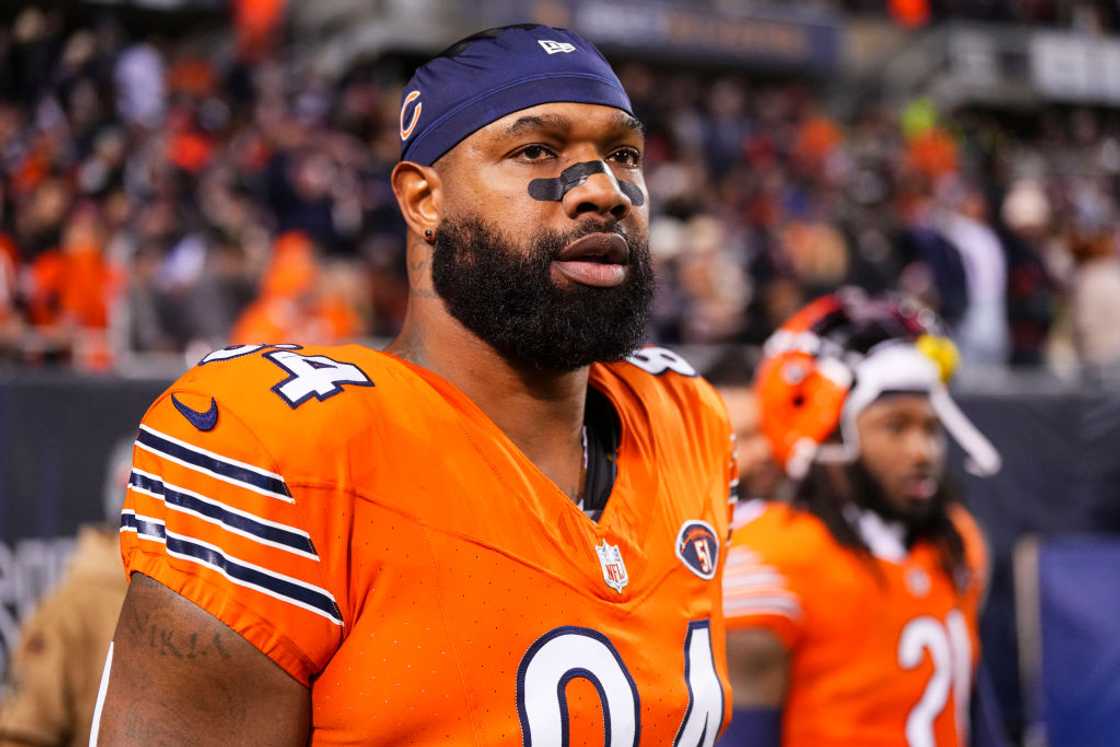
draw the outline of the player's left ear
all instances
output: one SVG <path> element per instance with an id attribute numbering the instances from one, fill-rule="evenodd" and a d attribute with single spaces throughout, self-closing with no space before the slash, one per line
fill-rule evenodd
<path id="1" fill-rule="evenodd" d="M 411 232 L 418 236 L 429 235 L 437 229 L 442 220 L 442 180 L 435 168 L 403 160 L 397 164 L 391 175 L 391 183 L 402 215 Z"/>

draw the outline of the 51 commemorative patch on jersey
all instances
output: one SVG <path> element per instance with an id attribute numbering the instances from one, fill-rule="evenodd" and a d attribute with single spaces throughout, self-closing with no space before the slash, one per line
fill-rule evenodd
<path id="1" fill-rule="evenodd" d="M 708 523 L 698 520 L 689 520 L 683 524 L 678 534 L 676 545 L 676 554 L 689 570 L 704 580 L 712 580 L 715 576 L 718 565 L 719 549 L 719 540 L 714 530 Z"/>

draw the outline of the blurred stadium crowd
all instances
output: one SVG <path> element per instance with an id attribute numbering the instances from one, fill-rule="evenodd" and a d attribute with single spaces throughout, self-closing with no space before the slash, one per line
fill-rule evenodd
<path id="1" fill-rule="evenodd" d="M 888 12 L 901 22 L 911 25 L 921 25 L 935 18 L 941 20 L 956 19 L 1069 27 L 1084 32 L 1095 32 L 1120 29 L 1120 10 L 1113 4 L 1088 0 L 983 0 L 874 0 L 826 0 L 825 6 L 844 13 L 869 14 Z"/>
<path id="2" fill-rule="evenodd" d="M 268 34 L 243 24 L 237 31 L 175 38 L 133 36 L 110 20 L 77 27 L 56 13 L 31 7 L 0 27 L 0 358 L 18 362 L 109 369 L 131 352 L 202 352 L 228 343 L 291 340 L 328 342 L 392 336 L 404 315 L 403 228 L 386 178 L 398 156 L 399 85 L 407 70 L 400 60 L 363 66 L 334 82 L 300 70 Z M 1120 359 L 1120 267 L 1115 228 L 1120 169 L 1120 118 L 1094 109 L 1051 110 L 1015 121 L 978 112 L 945 116 L 929 101 L 882 104 L 870 100 L 835 108 L 827 90 L 808 83 L 670 70 L 624 62 L 620 75 L 649 131 L 645 174 L 653 199 L 652 250 L 662 273 L 652 336 L 663 343 L 761 343 L 780 322 L 811 297 L 845 284 L 917 293 L 942 312 L 969 363 L 1076 368 L 1079 363 L 1105 366 Z M 1048 2 L 989 4 L 1042 12 Z"/>

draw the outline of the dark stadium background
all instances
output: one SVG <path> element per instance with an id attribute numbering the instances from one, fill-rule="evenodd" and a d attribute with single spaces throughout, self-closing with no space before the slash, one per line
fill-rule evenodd
<path id="1" fill-rule="evenodd" d="M 956 390 L 962 405 L 1002 451 L 1006 468 L 992 480 L 965 479 L 961 489 L 989 535 L 996 562 L 984 633 L 985 659 L 1003 724 L 1023 745 L 1120 745 L 1120 642 L 1099 623 L 1120 607 L 1110 534 L 1120 527 L 1120 264 L 1116 224 L 1120 167 L 1120 3 L 1067 0 L 825 0 L 768 4 L 733 0 L 503 0 L 464 2 L 425 0 L 170 0 L 34 3 L 0 1 L 0 644 L 10 651 L 21 619 L 60 573 L 79 525 L 102 520 L 118 492 L 119 456 L 150 398 L 208 351 L 232 342 L 365 340 L 376 346 L 394 334 L 404 309 L 403 228 L 386 181 L 397 155 L 399 87 L 417 62 L 478 27 L 530 20 L 569 26 L 598 43 L 616 65 L 649 132 L 646 172 L 653 203 L 652 248 L 662 277 L 650 340 L 681 350 L 698 368 L 749 383 L 759 344 L 791 311 L 815 296 L 846 284 L 918 294 L 942 313 L 965 357 Z M 1084 589 L 1080 609 L 1048 596 L 1047 587 Z"/>

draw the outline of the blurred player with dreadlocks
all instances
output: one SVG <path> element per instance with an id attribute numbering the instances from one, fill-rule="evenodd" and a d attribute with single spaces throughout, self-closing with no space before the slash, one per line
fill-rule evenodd
<path id="1" fill-rule="evenodd" d="M 758 747 L 851 746 L 954 747 L 967 744 L 969 692 L 979 650 L 977 623 L 987 577 L 987 558 L 980 532 L 965 509 L 954 500 L 945 475 L 946 431 L 965 449 L 969 470 L 986 475 L 998 470 L 1001 457 L 952 402 L 944 386 L 956 365 L 956 349 L 938 333 L 938 321 L 930 310 L 897 298 L 871 299 L 856 291 L 843 291 L 808 305 L 770 339 L 756 381 L 763 429 L 775 455 L 795 484 L 791 503 L 746 502 L 738 507 L 724 581 L 729 661 L 734 691 L 734 719 L 722 744 Z"/>

